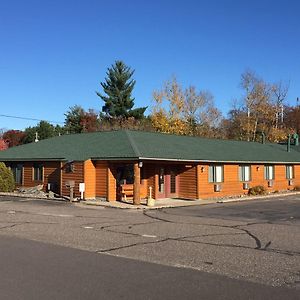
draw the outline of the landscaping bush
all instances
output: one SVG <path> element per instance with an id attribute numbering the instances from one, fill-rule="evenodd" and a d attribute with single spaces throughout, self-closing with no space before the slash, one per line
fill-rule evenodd
<path id="1" fill-rule="evenodd" d="M 295 191 L 300 191 L 300 185 L 296 185 L 294 188 Z"/>
<path id="2" fill-rule="evenodd" d="M 252 187 L 251 187 L 248 192 L 249 195 L 265 195 L 267 191 L 265 187 L 261 185 L 256 186 Z"/>
<path id="3" fill-rule="evenodd" d="M 0 162 L 0 192 L 9 192 L 13 191 L 15 187 L 15 183 L 13 175 L 10 169 L 7 168 L 4 163 Z"/>

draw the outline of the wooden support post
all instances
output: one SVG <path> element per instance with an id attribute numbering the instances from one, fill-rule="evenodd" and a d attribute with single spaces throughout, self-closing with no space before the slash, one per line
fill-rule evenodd
<path id="1" fill-rule="evenodd" d="M 135 164 L 134 162 L 134 178 L 133 195 L 133 204 L 136 205 L 140 205 L 140 169 L 137 161 Z"/>

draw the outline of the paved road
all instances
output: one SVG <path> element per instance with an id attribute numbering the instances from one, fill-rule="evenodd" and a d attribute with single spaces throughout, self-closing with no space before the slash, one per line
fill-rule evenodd
<path id="1" fill-rule="evenodd" d="M 286 288 L 299 292 L 300 288 L 300 206 L 299 196 L 289 196 L 280 198 L 248 202 L 208 205 L 204 206 L 145 211 L 126 210 L 103 208 L 80 208 L 68 203 L 33 200 L 24 200 L 0 197 L 0 232 L 2 236 L 16 237 L 80 249 L 99 254 L 104 253 L 119 257 L 132 258 L 139 261 L 153 262 L 160 265 L 178 267 L 176 270 L 197 270 L 198 274 L 202 274 L 225 277 L 249 283 L 261 283 L 265 285 Z"/>
<path id="2" fill-rule="evenodd" d="M 102 254 L 97 254 L 79 250 L 9 237 L 1 237 L 0 239 L 0 270 L 1 274 L 0 287 L 0 296 L 1 300 L 22 299 L 38 300 L 67 299 L 163 299 L 228 299 L 232 300 L 239 299 L 279 299 L 298 299 L 297 290 L 269 287 L 263 285 L 236 280 L 221 276 L 188 269 L 181 269 L 110 256 Z"/>

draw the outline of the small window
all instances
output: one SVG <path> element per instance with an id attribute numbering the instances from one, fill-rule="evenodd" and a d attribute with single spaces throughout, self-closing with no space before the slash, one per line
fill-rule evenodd
<path id="1" fill-rule="evenodd" d="M 216 183 L 223 182 L 224 180 L 224 170 L 223 165 L 213 165 L 209 166 L 209 182 Z"/>
<path id="2" fill-rule="evenodd" d="M 264 168 L 264 178 L 267 180 L 273 180 L 275 177 L 275 169 L 273 165 L 266 165 Z"/>
<path id="3" fill-rule="evenodd" d="M 75 169 L 74 163 L 72 162 L 68 162 L 65 166 L 65 172 L 68 173 L 74 173 Z"/>
<path id="4" fill-rule="evenodd" d="M 246 182 L 251 181 L 251 166 L 249 165 L 240 165 L 239 168 L 239 180 L 243 182 Z"/>
<path id="5" fill-rule="evenodd" d="M 286 179 L 293 179 L 294 177 L 294 166 L 292 165 L 286 165 Z"/>
<path id="6" fill-rule="evenodd" d="M 171 170 L 170 173 L 170 193 L 174 194 L 175 192 L 176 194 L 176 174 L 174 170 Z"/>
<path id="7" fill-rule="evenodd" d="M 40 164 L 35 164 L 33 168 L 33 180 L 36 181 L 43 181 L 43 166 Z"/>

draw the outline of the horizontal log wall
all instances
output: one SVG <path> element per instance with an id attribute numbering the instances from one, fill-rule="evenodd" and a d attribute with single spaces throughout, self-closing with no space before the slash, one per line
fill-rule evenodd
<path id="1" fill-rule="evenodd" d="M 94 199 L 96 196 L 96 169 L 95 164 L 90 160 L 88 160 L 84 162 L 84 180 L 85 186 L 84 199 Z"/>
<path id="2" fill-rule="evenodd" d="M 179 186 L 178 197 L 182 198 L 191 199 L 196 199 L 198 195 L 197 194 L 197 171 L 196 166 L 188 166 L 186 167 L 184 166 L 180 168 L 179 177 Z"/>
<path id="3" fill-rule="evenodd" d="M 107 162 L 97 161 L 95 162 L 96 172 L 96 197 L 101 197 L 106 198 L 107 196 L 107 174 L 108 164 Z"/>
<path id="4" fill-rule="evenodd" d="M 228 164 L 224 164 L 224 182 L 220 183 L 221 187 L 221 192 L 214 192 L 214 183 L 208 183 L 209 164 L 202 164 L 198 166 L 200 167 L 198 181 L 199 191 L 199 195 L 201 199 L 210 198 L 228 196 L 236 196 L 246 194 L 248 194 L 248 190 L 243 190 L 243 183 L 239 179 L 239 165 Z M 268 187 L 268 180 L 264 179 L 264 164 L 257 164 L 255 165 L 251 165 L 251 180 L 249 183 L 250 187 L 261 185 L 265 187 L 269 192 L 289 190 L 293 190 L 295 185 L 300 185 L 300 166 L 295 164 L 294 168 L 295 174 L 295 178 L 293 181 L 293 186 L 289 186 L 289 181 L 286 177 L 286 165 L 275 165 L 275 178 L 273 181 L 273 187 Z"/>
<path id="5" fill-rule="evenodd" d="M 73 162 L 74 168 L 73 172 L 69 172 L 68 168 L 68 164 L 63 164 L 62 169 L 62 184 L 61 189 L 62 195 L 67 196 L 71 195 L 70 194 L 70 189 L 66 186 L 66 182 L 70 180 L 74 180 L 75 182 L 74 193 L 74 197 L 80 197 L 79 187 L 79 183 L 85 182 L 84 181 L 84 162 Z"/>
<path id="6" fill-rule="evenodd" d="M 109 164 L 107 170 L 107 200 L 110 201 L 116 201 L 117 199 L 117 181 L 116 183 L 117 173 L 116 168 L 113 164 Z"/>
<path id="7" fill-rule="evenodd" d="M 48 183 L 52 183 L 52 191 L 56 193 L 60 193 L 60 162 L 46 162 L 38 161 L 36 162 L 23 162 L 25 163 L 20 162 L 20 164 L 23 164 L 23 177 L 22 184 L 16 186 L 31 187 L 32 187 L 43 184 L 43 191 L 47 191 Z M 39 164 L 43 165 L 43 181 L 38 181 L 34 180 L 33 175 L 33 169 L 35 164 Z M 12 163 L 10 164 L 6 164 L 8 165 L 12 165 Z"/>
<path id="8" fill-rule="evenodd" d="M 145 197 L 149 196 L 149 187 L 153 188 L 152 189 L 152 198 L 156 198 L 158 190 L 157 189 L 158 187 L 156 183 L 155 176 L 157 176 L 156 173 L 157 172 L 156 169 L 155 164 L 145 163 L 144 164 L 143 168 L 144 168 L 143 172 L 145 177 L 145 181 L 147 181 L 144 183 L 145 187 L 144 195 L 141 195 L 142 198 Z"/>

